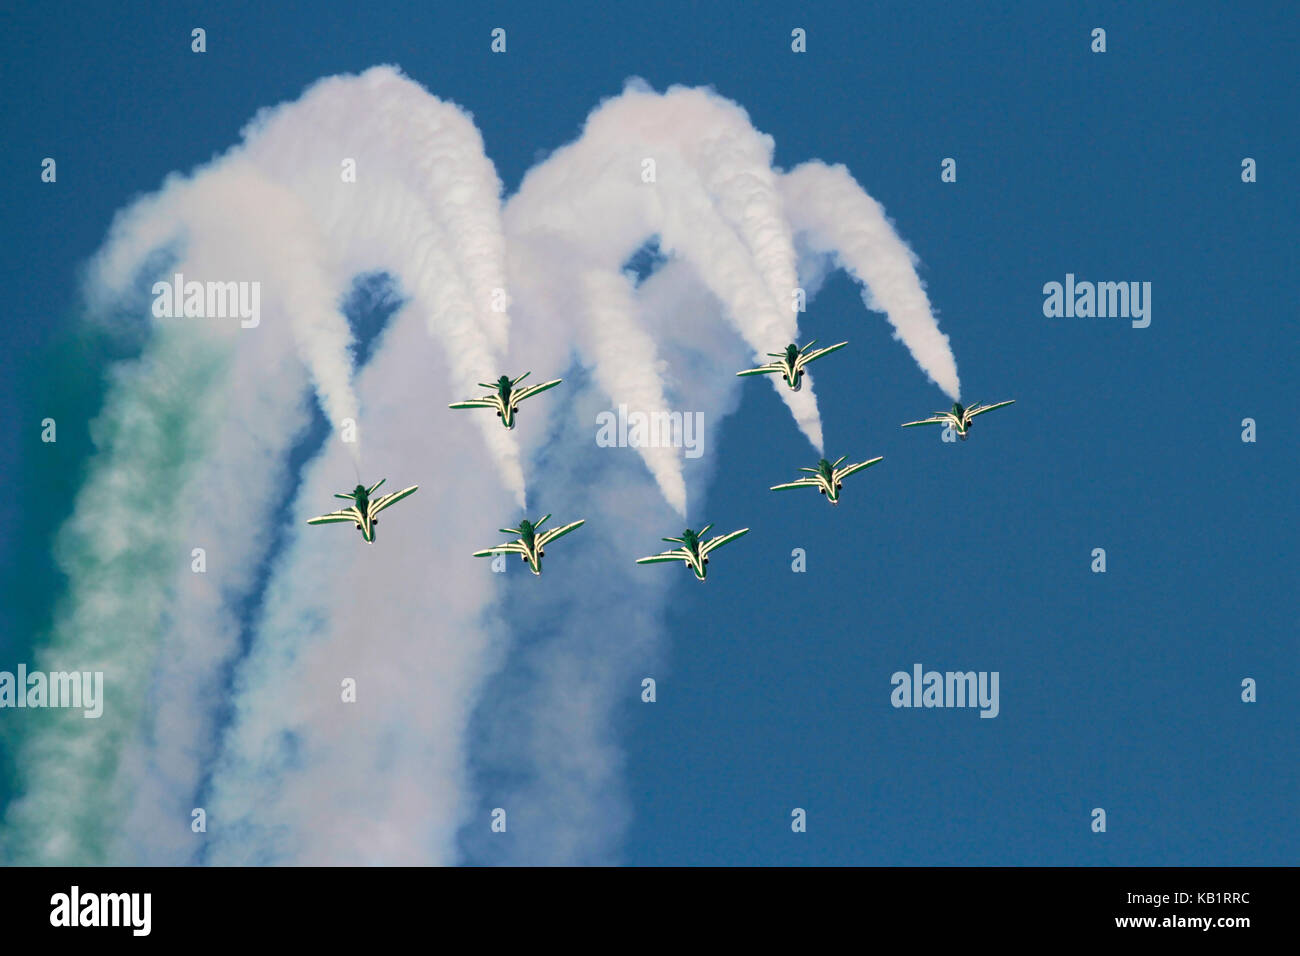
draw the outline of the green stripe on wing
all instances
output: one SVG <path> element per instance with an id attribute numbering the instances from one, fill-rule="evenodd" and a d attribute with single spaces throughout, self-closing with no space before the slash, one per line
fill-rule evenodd
<path id="1" fill-rule="evenodd" d="M 513 393 L 511 397 L 512 402 L 518 402 L 561 384 L 562 379 L 557 379 L 548 382 L 528 387 Z"/>
<path id="2" fill-rule="evenodd" d="M 650 556 L 637 559 L 635 563 L 641 564 L 662 563 L 676 561 L 691 561 L 693 556 L 683 550 L 664 552 L 658 555 Z"/>
<path id="3" fill-rule="evenodd" d="M 746 534 L 751 529 L 743 528 L 736 531 L 715 538 L 700 547 L 699 552 L 701 557 L 706 555 L 726 544 Z"/>
<path id="4" fill-rule="evenodd" d="M 795 488 L 816 487 L 820 484 L 816 479 L 799 479 L 793 482 L 771 486 L 770 490 L 782 490 Z"/>
<path id="5" fill-rule="evenodd" d="M 556 529 L 552 529 L 539 536 L 537 540 L 539 548 L 579 527 L 585 523 L 585 519 L 581 519 Z"/>
<path id="6" fill-rule="evenodd" d="M 472 553 L 476 557 L 485 557 L 497 554 L 514 553 L 525 554 L 528 552 L 520 542 L 511 542 Z"/>
<path id="7" fill-rule="evenodd" d="M 1007 406 L 1015 403 L 1015 399 L 1006 401 L 987 406 L 979 407 L 974 410 L 967 410 L 969 417 L 974 417 L 983 413 Z"/>
<path id="8" fill-rule="evenodd" d="M 842 478 L 867 468 L 883 460 L 883 455 L 878 457 L 864 462 L 850 465 L 833 473 L 834 480 L 838 482 Z"/>
<path id="9" fill-rule="evenodd" d="M 379 512 L 383 510 L 415 492 L 419 486 L 411 486 L 398 492 L 382 496 L 369 503 L 369 513 L 372 518 Z"/>

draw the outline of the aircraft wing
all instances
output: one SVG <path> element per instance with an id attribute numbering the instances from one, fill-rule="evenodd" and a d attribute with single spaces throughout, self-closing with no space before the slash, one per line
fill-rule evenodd
<path id="1" fill-rule="evenodd" d="M 543 533 L 537 537 L 537 546 L 539 549 L 543 547 L 548 543 L 566 534 L 579 527 L 585 523 L 585 519 L 581 519 L 558 528 L 551 529 Z"/>
<path id="2" fill-rule="evenodd" d="M 949 422 L 949 417 L 947 413 L 939 413 L 927 419 L 907 423 L 903 423 L 902 427 L 909 427 L 928 424 L 943 424 Z"/>
<path id="3" fill-rule="evenodd" d="M 369 503 L 369 512 L 372 519 L 377 513 L 381 511 L 418 490 L 418 485 L 411 486 L 398 492 L 384 495 L 374 500 Z"/>
<path id="4" fill-rule="evenodd" d="M 503 544 L 472 553 L 476 557 L 484 557 L 499 554 L 513 553 L 526 554 L 526 550 L 521 542 L 516 541 Z"/>
<path id="5" fill-rule="evenodd" d="M 778 363 L 769 363 L 769 364 L 741 371 L 736 373 L 737 376 L 748 376 L 760 374 L 768 374 L 781 372 L 783 367 Z"/>
<path id="6" fill-rule="evenodd" d="M 725 535 L 719 536 L 714 538 L 707 543 L 700 546 L 699 552 L 702 557 L 725 544 L 742 536 L 748 532 L 749 528 L 744 528 Z"/>
<path id="7" fill-rule="evenodd" d="M 519 402 L 541 392 L 549 389 L 561 383 L 563 379 L 558 379 L 527 387 L 513 392 L 511 397 L 513 402 Z"/>
<path id="8" fill-rule="evenodd" d="M 988 406 L 980 407 L 972 411 L 968 409 L 968 416 L 972 418 L 983 413 L 1013 404 L 1016 400 L 1009 400 Z"/>
<path id="9" fill-rule="evenodd" d="M 868 461 L 849 465 L 833 472 L 833 477 L 836 482 L 845 477 L 867 468 L 884 459 L 882 455 Z"/>
<path id="10" fill-rule="evenodd" d="M 693 556 L 688 551 L 683 548 L 663 552 L 657 555 L 645 557 L 635 560 L 639 564 L 660 563 L 674 561 L 691 561 Z"/>
<path id="11" fill-rule="evenodd" d="M 849 343 L 845 341 L 832 346 L 814 350 L 801 355 L 797 361 L 800 366 L 838 350 L 845 346 Z"/>
<path id="12" fill-rule="evenodd" d="M 321 524 L 345 522 L 362 523 L 363 518 L 356 506 L 309 519 L 307 523 L 312 525 Z"/>
<path id="13" fill-rule="evenodd" d="M 793 482 L 772 486 L 769 490 L 778 490 L 807 487 L 818 487 L 820 483 L 816 480 L 811 478 L 803 478 Z"/>
<path id="14" fill-rule="evenodd" d="M 482 408 L 496 408 L 496 402 L 489 399 L 483 399 L 479 400 L 470 400 L 448 404 L 450 409 Z"/>

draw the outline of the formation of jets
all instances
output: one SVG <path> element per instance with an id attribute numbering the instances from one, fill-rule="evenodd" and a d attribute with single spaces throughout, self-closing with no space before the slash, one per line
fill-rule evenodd
<path id="1" fill-rule="evenodd" d="M 662 538 L 667 542 L 682 545 L 659 554 L 637 559 L 636 564 L 645 564 L 683 561 L 694 573 L 697 579 L 703 582 L 706 578 L 710 552 L 748 533 L 749 529 L 745 528 L 704 541 L 703 536 L 712 528 L 712 523 L 697 532 L 686 528 L 681 538 Z"/>
<path id="2" fill-rule="evenodd" d="M 544 532 L 537 532 L 541 525 L 550 518 L 551 514 L 545 514 L 533 524 L 526 519 L 521 521 L 518 529 L 505 528 L 499 529 L 502 533 L 516 535 L 518 539 L 473 553 L 475 557 L 486 557 L 498 554 L 518 554 L 528 563 L 533 574 L 541 576 L 541 560 L 545 553 L 544 548 L 550 542 L 576 529 L 585 523 L 585 518 Z"/>
<path id="3" fill-rule="evenodd" d="M 981 414 L 1013 404 L 1015 400 L 1009 400 L 991 405 L 981 406 L 978 402 L 964 408 L 960 403 L 954 403 L 949 412 L 938 412 L 930 418 L 902 424 L 902 427 L 910 427 L 932 424 L 942 424 L 953 428 L 961 440 L 967 440 L 973 418 Z"/>
<path id="4" fill-rule="evenodd" d="M 378 524 L 377 513 L 417 491 L 418 485 L 411 486 L 398 492 L 387 494 L 375 499 L 369 498 L 387 479 L 382 479 L 374 485 L 367 488 L 359 483 L 351 493 L 336 493 L 335 497 L 353 501 L 352 505 L 337 511 L 309 519 L 307 523 L 312 525 L 348 522 L 353 522 L 365 541 L 372 544 L 375 539 L 375 528 Z"/>
<path id="5" fill-rule="evenodd" d="M 884 459 L 882 455 L 867 461 L 840 467 L 846 456 L 833 463 L 822 457 L 816 468 L 799 468 L 810 475 L 791 482 L 772 486 L 771 491 L 798 488 L 817 488 L 833 506 L 838 504 L 843 478 L 869 467 Z"/>
<path id="6" fill-rule="evenodd" d="M 814 339 L 801 348 L 795 344 L 789 344 L 783 352 L 766 354 L 777 360 L 757 367 L 738 372 L 736 376 L 748 376 L 764 374 L 781 374 L 789 388 L 795 392 L 801 389 L 805 366 L 810 362 L 846 346 L 848 342 L 841 342 L 829 347 L 809 351 L 815 343 Z"/>
<path id="7" fill-rule="evenodd" d="M 493 408 L 505 428 L 510 429 L 514 428 L 520 402 L 535 395 L 561 384 L 562 379 L 553 380 L 537 385 L 520 388 L 516 388 L 531 372 L 526 372 L 514 380 L 503 374 L 495 383 L 477 383 L 491 393 L 481 398 L 452 403 L 448 407 L 453 409 Z"/>
<path id="8" fill-rule="evenodd" d="M 370 497 L 385 483 L 383 479 L 368 488 L 358 483 L 352 492 L 334 495 L 352 502 L 348 507 L 307 520 L 309 525 L 352 522 L 365 541 L 374 543 L 379 512 L 417 491 L 418 484 L 377 498 Z M 543 532 L 540 528 L 552 515 L 545 514 L 534 523 L 523 519 L 517 528 L 500 528 L 501 533 L 515 536 L 514 540 L 473 553 L 476 558 L 501 554 L 518 554 L 534 574 L 540 576 L 546 545 L 584 525 L 585 518 Z M 635 560 L 637 564 L 683 562 L 701 582 L 706 580 L 710 552 L 748 533 L 748 527 L 705 540 L 712 523 L 697 532 L 688 528 L 680 536 L 661 539 L 678 547 Z M 490 392 L 484 397 L 450 404 L 451 409 L 493 408 L 507 430 L 514 428 L 520 401 L 561 384 L 561 378 L 521 388 L 520 383 L 531 373 L 527 372 L 515 379 L 503 375 L 494 383 L 478 383 Z M 838 504 L 844 478 L 877 464 L 884 456 L 846 465 L 844 456 L 832 462 L 822 457 L 815 468 L 799 468 L 806 476 L 770 487 L 772 491 L 799 488 L 815 488 L 833 505 Z M 848 345 L 846 341 L 820 349 L 813 349 L 814 341 L 802 347 L 792 343 L 783 352 L 767 354 L 776 360 L 735 374 L 742 376 L 779 373 L 790 390 L 800 390 L 806 364 Z M 951 427 L 963 441 L 967 439 L 974 417 L 1015 403 L 1010 400 L 990 405 L 954 403 L 950 411 L 939 412 L 927 419 L 904 423 L 903 427 L 937 424 Z"/>

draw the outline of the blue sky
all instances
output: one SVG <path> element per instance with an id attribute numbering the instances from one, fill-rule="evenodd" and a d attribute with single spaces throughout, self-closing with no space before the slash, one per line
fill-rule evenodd
<path id="1" fill-rule="evenodd" d="M 629 864 L 1282 864 L 1296 860 L 1297 704 L 1292 407 L 1296 350 L 1295 17 L 1279 2 L 1231 15 L 1215 5 L 969 5 L 837 3 L 702 10 L 698 4 L 569 6 L 497 5 L 485 14 L 324 4 L 272 12 L 259 5 L 170 5 L 164 12 L 88 12 L 52 3 L 13 13 L 0 66 L 6 98 L 3 203 L 13 266 L 0 279 L 11 312 L 0 351 L 1 466 L 24 517 L 0 547 L 9 614 L 0 637 L 0 669 L 26 659 L 60 586 L 47 555 L 86 456 L 85 413 L 94 411 L 103 346 L 75 347 L 78 276 L 119 207 L 230 146 L 256 109 L 295 97 L 316 77 L 394 62 L 433 93 L 470 109 L 509 194 L 532 164 L 574 137 L 591 108 L 636 75 L 655 86 L 707 84 L 744 106 L 786 169 L 812 157 L 843 164 L 886 209 L 921 261 L 921 276 L 957 358 L 965 399 L 1018 403 L 979 422 L 969 443 L 944 445 L 935 432 L 897 428 L 947 404 L 842 273 L 829 280 L 800 323 L 804 336 L 853 344 L 815 369 L 829 457 L 886 458 L 847 488 L 842 506 L 765 490 L 816 458 L 769 387 L 751 384 L 717 440 L 707 520 L 755 529 L 714 563 L 704 588 L 682 572 L 670 595 L 657 703 L 643 705 L 634 686 L 618 713 L 632 813 L 621 856 Z M 1002 713 L 991 721 L 964 710 L 894 710 L 889 676 L 919 661 L 928 668 L 999 671 Z M 1066 277 L 1152 283 L 1152 323 L 1043 317 L 1043 284 Z M 57 459 L 38 440 L 47 406 L 60 411 Z M 508 55 L 487 52 L 492 27 L 508 29 Z M 208 29 L 208 54 L 189 53 L 189 29 Z M 790 833 L 790 808 L 808 810 L 808 833 Z M 41 184 L 39 163 L 57 157 L 59 183 Z M 808 54 L 790 53 L 789 31 L 807 29 Z M 1089 832 L 1091 808 L 1107 809 L 1108 833 Z M 957 158 L 958 182 L 940 183 L 942 158 Z M 1259 703 L 1239 701 L 1244 677 L 1259 682 Z M 1089 32 L 1106 28 L 1108 52 L 1090 53 Z M 791 573 L 791 549 L 807 550 L 808 572 Z M 1256 159 L 1259 182 L 1241 183 L 1240 162 Z M 1106 548 L 1107 573 L 1088 570 L 1096 547 Z M 1257 420 L 1258 442 L 1240 441 L 1245 417 Z"/>

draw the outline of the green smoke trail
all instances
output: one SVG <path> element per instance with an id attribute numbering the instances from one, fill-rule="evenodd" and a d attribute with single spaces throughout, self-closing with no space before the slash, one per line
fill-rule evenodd
<path id="1" fill-rule="evenodd" d="M 141 357 L 112 367 L 105 407 L 90 429 L 96 450 L 73 512 L 56 539 L 55 558 L 69 583 L 54 612 L 51 631 L 29 668 L 42 671 L 104 671 L 103 716 L 89 720 L 77 709 L 7 710 L 6 722 L 23 721 L 15 756 L 18 797 L 11 803 L 0 838 L 0 859 L 16 864 L 83 865 L 105 863 L 115 825 L 130 794 L 118 792 L 114 783 L 120 748 L 135 733 L 146 708 L 157 645 L 177 575 L 190 561 L 189 547 L 178 539 L 185 484 L 200 464 L 218 416 L 231 344 L 195 322 L 162 326 Z"/>

